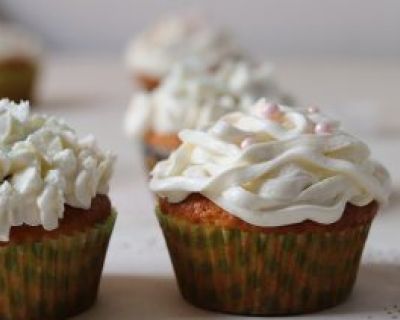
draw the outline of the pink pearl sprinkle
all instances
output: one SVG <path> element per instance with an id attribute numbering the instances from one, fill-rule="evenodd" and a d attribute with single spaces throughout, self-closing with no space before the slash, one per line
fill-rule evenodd
<path id="1" fill-rule="evenodd" d="M 307 108 L 307 112 L 310 113 L 318 113 L 320 111 L 318 107 L 314 106 L 311 106 Z"/>
<path id="2" fill-rule="evenodd" d="M 331 125 L 332 124 L 330 124 L 326 122 L 320 122 L 322 123 L 318 123 L 315 125 L 314 132 L 317 134 L 327 134 L 331 133 L 333 129 Z"/>
<path id="3" fill-rule="evenodd" d="M 249 137 L 248 137 L 244 139 L 243 139 L 240 145 L 241 148 L 244 149 L 248 147 L 254 143 L 254 142 L 253 138 Z"/>
<path id="4" fill-rule="evenodd" d="M 275 119 L 281 116 L 281 112 L 279 107 L 277 104 L 271 103 L 269 103 L 264 105 L 261 111 L 263 116 L 266 118 L 271 119 Z"/>

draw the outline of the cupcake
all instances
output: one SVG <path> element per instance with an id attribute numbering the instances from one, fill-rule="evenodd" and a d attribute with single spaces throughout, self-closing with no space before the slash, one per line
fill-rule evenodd
<path id="1" fill-rule="evenodd" d="M 2 179 L 0 189 L 0 319 L 62 319 L 82 312 L 92 306 L 95 301 L 107 248 L 116 215 L 107 195 L 114 159 L 112 155 L 104 153 L 97 148 L 93 137 L 79 139 L 74 131 L 63 122 L 52 117 L 30 114 L 28 103 L 16 104 L 4 99 L 0 103 L 0 120 L 2 124 L 0 138 L 0 171 Z"/>
<path id="2" fill-rule="evenodd" d="M 203 66 L 211 69 L 227 58 L 231 58 L 241 56 L 242 54 L 238 47 L 227 33 L 221 30 L 211 28 L 206 22 L 191 16 L 174 16 L 161 21 L 153 27 L 139 35 L 132 41 L 128 47 L 126 55 L 126 63 L 133 78 L 145 89 L 151 90 L 157 87 L 161 81 L 170 71 L 175 64 L 187 60 L 195 60 Z"/>
<path id="3" fill-rule="evenodd" d="M 36 40 L 30 35 L 16 27 L 4 24 L 0 24 L 0 98 L 7 98 L 18 101 L 23 100 L 34 100 L 34 87 L 37 74 L 39 57 L 41 50 Z"/>
<path id="4" fill-rule="evenodd" d="M 177 64 L 160 86 L 152 92 L 145 92 L 134 94 L 127 111 L 125 126 L 129 136 L 141 140 L 143 143 L 147 166 L 151 169 L 157 161 L 167 158 L 169 154 L 181 144 L 178 134 L 181 129 L 196 129 L 207 125 L 227 113 L 239 110 L 244 111 L 251 107 L 255 100 L 261 96 L 267 95 L 271 101 L 281 101 L 283 95 L 272 77 L 271 68 L 267 65 L 256 65 L 242 60 L 240 61 L 226 61 L 216 70 L 211 72 L 196 64 L 190 63 Z"/>
<path id="5" fill-rule="evenodd" d="M 355 281 L 365 241 L 372 221 L 380 206 L 388 200 L 390 181 L 387 171 L 379 164 L 370 159 L 370 152 L 365 144 L 341 130 L 338 123 L 329 119 L 314 109 L 306 110 L 273 105 L 260 101 L 249 115 L 238 112 L 226 115 L 206 130 L 182 130 L 179 135 L 182 144 L 168 159 L 158 163 L 152 173 L 150 187 L 159 197 L 157 215 L 166 240 L 180 290 L 185 299 L 196 306 L 222 312 L 253 315 L 283 315 L 309 313 L 339 304 L 349 296 Z"/>

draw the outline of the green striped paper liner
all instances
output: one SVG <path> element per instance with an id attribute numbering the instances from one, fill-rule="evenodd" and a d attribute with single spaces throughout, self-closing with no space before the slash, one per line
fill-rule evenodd
<path id="1" fill-rule="evenodd" d="M 181 294 L 189 302 L 199 307 L 216 311 L 236 314 L 259 315 L 283 315 L 309 313 L 337 305 L 348 297 L 352 290 L 358 270 L 363 249 L 372 220 L 367 223 L 341 230 L 312 232 L 306 231 L 279 233 L 266 233 L 223 228 L 210 225 L 199 225 L 170 215 L 166 215 L 157 210 L 157 216 L 165 237 Z"/>
<path id="2" fill-rule="evenodd" d="M 21 100 L 33 100 L 34 86 L 37 73 L 36 66 L 27 64 L 21 66 L 15 67 L 12 65 L 8 66 L 6 62 L 5 64 L 0 64 L 0 98 L 8 98 L 17 102 Z"/>
<path id="3" fill-rule="evenodd" d="M 23 244 L 9 245 L 0 248 L 0 320 L 28 320 L 63 319 L 81 312 L 93 305 L 96 299 L 104 261 L 109 241 L 113 228 L 116 216 L 115 211 L 102 223 L 98 224 L 83 232 L 60 236 L 56 239 L 47 239 L 37 242 Z"/>

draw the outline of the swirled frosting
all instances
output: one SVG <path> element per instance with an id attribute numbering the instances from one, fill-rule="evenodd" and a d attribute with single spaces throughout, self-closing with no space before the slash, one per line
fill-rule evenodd
<path id="1" fill-rule="evenodd" d="M 135 137 L 140 136 L 150 130 L 163 134 L 177 133 L 182 129 L 196 129 L 215 121 L 223 115 L 238 110 L 246 110 L 252 106 L 257 98 L 261 96 L 268 96 L 270 100 L 278 101 L 283 97 L 272 76 L 272 68 L 266 64 L 257 66 L 245 61 L 226 61 L 215 71 L 211 72 L 194 63 L 183 63 L 176 65 L 160 86 L 152 92 L 134 94 L 127 111 L 125 127 L 128 134 Z"/>
<path id="2" fill-rule="evenodd" d="M 9 25 L 8 24 L 0 23 L 0 59 L 19 58 L 24 58 L 35 59 L 39 58 L 41 51 L 40 46 L 38 42 L 33 36 L 22 30 L 18 27 Z"/>
<path id="3" fill-rule="evenodd" d="M 108 192 L 108 186 L 115 156 L 101 152 L 96 145 L 94 138 L 90 136 L 80 140 L 74 131 L 63 122 L 52 117 L 41 115 L 30 115 L 28 103 L 15 104 L 3 98 L 0 103 L 0 241 L 8 241 L 10 227 L 25 224 L 32 226 L 42 225 L 45 230 L 57 229 L 59 220 L 63 218 L 65 204 L 75 207 L 87 209 L 91 207 L 91 200 L 97 194 L 104 194 Z"/>
<path id="4" fill-rule="evenodd" d="M 387 200 L 390 192 L 390 178 L 384 167 L 371 159 L 368 147 L 362 142 L 341 130 L 338 123 L 329 119 L 315 110 L 294 109 L 283 106 L 271 107 L 262 100 L 255 106 L 252 114 L 234 113 L 226 115 L 206 130 L 182 130 L 179 136 L 183 143 L 168 159 L 157 164 L 153 171 L 150 186 L 159 196 L 168 198 L 168 201 L 175 203 L 182 201 L 191 193 L 200 193 L 230 213 L 251 224 L 259 226 L 282 226 L 309 220 L 324 224 L 329 224 L 339 220 L 347 203 L 362 207 L 374 200 L 384 204 Z"/>
<path id="5" fill-rule="evenodd" d="M 222 31 L 213 29 L 194 17 L 184 16 L 174 16 L 161 21 L 152 28 L 137 36 L 129 45 L 126 55 L 126 61 L 129 68 L 136 72 L 152 76 L 158 78 L 164 77 L 176 63 L 187 59 L 196 61 L 206 67 L 212 67 L 227 58 L 240 55 L 240 51 L 228 34 Z"/>

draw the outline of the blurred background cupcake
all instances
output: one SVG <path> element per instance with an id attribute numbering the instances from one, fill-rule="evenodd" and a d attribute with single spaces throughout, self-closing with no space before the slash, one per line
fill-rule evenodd
<path id="1" fill-rule="evenodd" d="M 17 101 L 24 100 L 35 101 L 35 86 L 38 73 L 41 50 L 41 46 L 36 38 L 28 32 L 15 25 L 7 24 L 1 21 L 0 26 L 0 98 L 8 98 Z"/>
<path id="2" fill-rule="evenodd" d="M 93 137 L 79 138 L 75 132 L 62 121 L 52 117 L 30 114 L 28 103 L 16 104 L 4 99 L 0 101 L 0 144 L 1 150 L 0 165 L 1 169 L 0 196 L 0 318 L 17 320 L 36 319 L 64 319 L 82 312 L 92 306 L 96 300 L 105 257 L 116 216 L 108 196 L 109 181 L 113 170 L 114 156 L 108 153 L 103 152 L 97 147 Z"/>
<path id="3" fill-rule="evenodd" d="M 181 144 L 177 133 L 182 129 L 192 129 L 205 127 L 223 115 L 238 110 L 246 111 L 261 96 L 268 96 L 269 101 L 280 102 L 286 97 L 274 80 L 271 67 L 267 65 L 255 64 L 242 60 L 226 60 L 217 68 L 211 71 L 202 65 L 187 62 L 176 65 L 158 88 L 151 92 L 135 93 L 128 108 L 125 120 L 125 127 L 127 132 L 132 138 L 141 140 L 143 142 L 147 168 L 151 169 L 157 161 L 164 159 Z"/>
<path id="4" fill-rule="evenodd" d="M 212 26 L 206 21 L 197 16 L 191 15 L 178 15 L 165 18 L 149 29 L 136 36 L 131 42 L 126 53 L 126 62 L 133 79 L 142 87 L 148 90 L 152 90 L 158 86 L 162 80 L 169 72 L 175 64 L 188 60 L 196 61 L 205 68 L 214 68 L 226 59 L 230 59 L 242 56 L 242 52 L 227 32 Z"/>
<path id="5" fill-rule="evenodd" d="M 368 148 L 364 143 L 341 130 L 339 124 L 315 110 L 298 109 L 268 104 L 260 100 L 249 115 L 238 112 L 226 115 L 206 130 L 182 130 L 179 135 L 183 143 L 167 160 L 158 163 L 152 172 L 150 187 L 159 197 L 157 215 L 167 243 L 180 291 L 186 300 L 199 307 L 228 313 L 258 315 L 286 315 L 312 312 L 339 304 L 349 296 L 355 282 L 363 249 L 371 223 L 379 207 L 387 202 L 390 191 L 390 179 L 387 170 L 370 158 Z"/>

